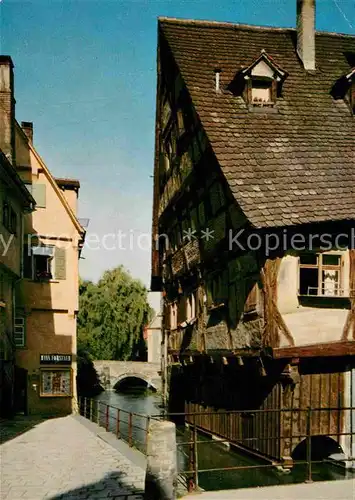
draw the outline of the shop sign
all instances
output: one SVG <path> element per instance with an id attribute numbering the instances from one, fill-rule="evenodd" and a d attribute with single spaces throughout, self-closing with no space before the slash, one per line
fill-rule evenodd
<path id="1" fill-rule="evenodd" d="M 72 355 L 70 354 L 40 354 L 40 364 L 47 364 L 54 365 L 52 364 L 70 365 L 72 361 Z"/>

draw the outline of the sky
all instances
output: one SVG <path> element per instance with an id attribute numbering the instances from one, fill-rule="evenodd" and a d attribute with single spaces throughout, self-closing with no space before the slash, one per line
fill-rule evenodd
<path id="1" fill-rule="evenodd" d="M 34 125 L 34 145 L 54 176 L 80 179 L 79 216 L 90 220 L 87 232 L 87 243 L 80 261 L 80 274 L 85 279 L 98 280 L 104 270 L 123 265 L 149 288 L 150 274 L 149 234 L 151 230 L 156 77 L 157 16 L 163 16 L 224 21 L 273 26 L 296 27 L 296 0 L 44 0 L 0 0 L 0 53 L 12 56 L 15 67 L 16 116 L 18 121 L 32 121 Z M 318 30 L 355 34 L 355 0 L 317 0 L 316 26 Z M 151 303 L 157 309 L 159 301 L 156 294 L 152 294 Z"/>

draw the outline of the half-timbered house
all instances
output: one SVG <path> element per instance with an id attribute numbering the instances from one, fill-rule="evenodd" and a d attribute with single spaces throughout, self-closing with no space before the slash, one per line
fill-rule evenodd
<path id="1" fill-rule="evenodd" d="M 312 435 L 322 436 L 348 456 L 354 456 L 354 413 L 347 409 L 355 402 L 355 203 L 355 36 L 315 31 L 314 0 L 297 1 L 297 29 L 272 28 L 224 23 L 160 18 L 158 22 L 158 61 L 153 223 L 152 289 L 161 291 L 164 298 L 164 324 L 163 375 L 176 409 L 209 413 L 214 410 L 328 408 L 312 412 Z M 288 462 L 295 453 L 306 432 L 305 412 L 290 411 L 271 414 L 255 413 L 229 420 L 200 418 L 200 427 L 234 441 L 254 437 L 247 445 L 259 453 Z M 281 436 L 269 441 L 265 436 Z"/>

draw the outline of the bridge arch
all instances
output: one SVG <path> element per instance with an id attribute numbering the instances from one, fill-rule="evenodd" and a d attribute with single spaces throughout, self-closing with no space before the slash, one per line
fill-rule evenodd
<path id="1" fill-rule="evenodd" d="M 115 386 L 126 378 L 131 377 L 141 380 L 157 391 L 161 390 L 160 364 L 156 363 L 133 361 L 96 360 L 94 362 L 94 366 L 102 386 L 107 390 L 112 390 Z"/>
<path id="2" fill-rule="evenodd" d="M 158 388 L 155 382 L 149 377 L 144 374 L 140 373 L 129 372 L 120 375 L 113 380 L 111 382 L 111 386 L 113 390 L 117 389 L 122 382 L 128 379 L 137 379 L 146 383 L 148 388 L 150 388 L 154 390 L 154 391 L 158 391 Z"/>

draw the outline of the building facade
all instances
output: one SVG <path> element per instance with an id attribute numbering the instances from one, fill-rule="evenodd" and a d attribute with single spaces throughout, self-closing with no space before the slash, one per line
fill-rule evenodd
<path id="1" fill-rule="evenodd" d="M 144 334 L 145 341 L 146 341 L 148 357 L 147 361 L 151 363 L 161 363 L 162 353 L 162 316 L 158 313 L 151 321 L 145 329 Z"/>
<path id="2" fill-rule="evenodd" d="M 15 291 L 16 305 L 14 323 L 17 331 L 16 342 L 16 366 L 23 372 L 22 385 L 19 390 L 27 395 L 22 410 L 31 413 L 51 414 L 69 413 L 76 408 L 76 319 L 78 308 L 78 262 L 84 236 L 84 230 L 78 221 L 76 213 L 79 182 L 72 179 L 55 179 L 34 147 L 33 142 L 33 127 L 31 122 L 23 122 L 21 127 L 17 122 L 13 113 L 3 107 L 0 112 L 2 121 L 7 122 L 7 129 L 12 132 L 3 141 L 8 144 L 10 139 L 13 149 L 12 162 L 27 189 L 36 202 L 36 211 L 25 216 L 23 234 L 23 279 L 17 282 Z M 13 102 L 13 83 L 12 64 L 2 64 L 2 74 L 9 73 L 7 92 L 9 96 L 7 102 Z"/>
<path id="3" fill-rule="evenodd" d="M 0 260 L 0 370 L 0 416 L 4 417 L 12 415 L 21 404 L 21 396 L 17 391 L 17 383 L 22 374 L 15 368 L 15 347 L 18 337 L 18 331 L 15 321 L 15 287 L 21 278 L 22 268 L 22 238 L 24 226 L 24 218 L 26 213 L 31 213 L 34 206 L 34 200 L 4 154 L 0 150 L 0 205 L 1 209 L 0 228 L 1 241 Z"/>
<path id="4" fill-rule="evenodd" d="M 347 409 L 355 404 L 354 228 L 355 160 L 355 36 L 315 32 L 315 1 L 297 1 L 297 30 L 163 18 L 159 20 L 156 143 L 153 221 L 152 288 L 163 292 L 164 299 L 164 382 L 177 411 L 211 412 L 217 410 L 286 409 L 273 419 L 259 413 L 233 419 L 227 427 L 221 420 L 201 419 L 200 425 L 206 430 L 244 445 L 285 464 L 290 463 L 306 431 L 306 417 L 300 408 L 323 408 L 312 421 L 311 434 L 330 438 L 347 457 L 354 456 L 354 437 L 345 434 L 354 432 L 355 412 Z M 266 436 L 285 436 L 270 441 Z"/>

